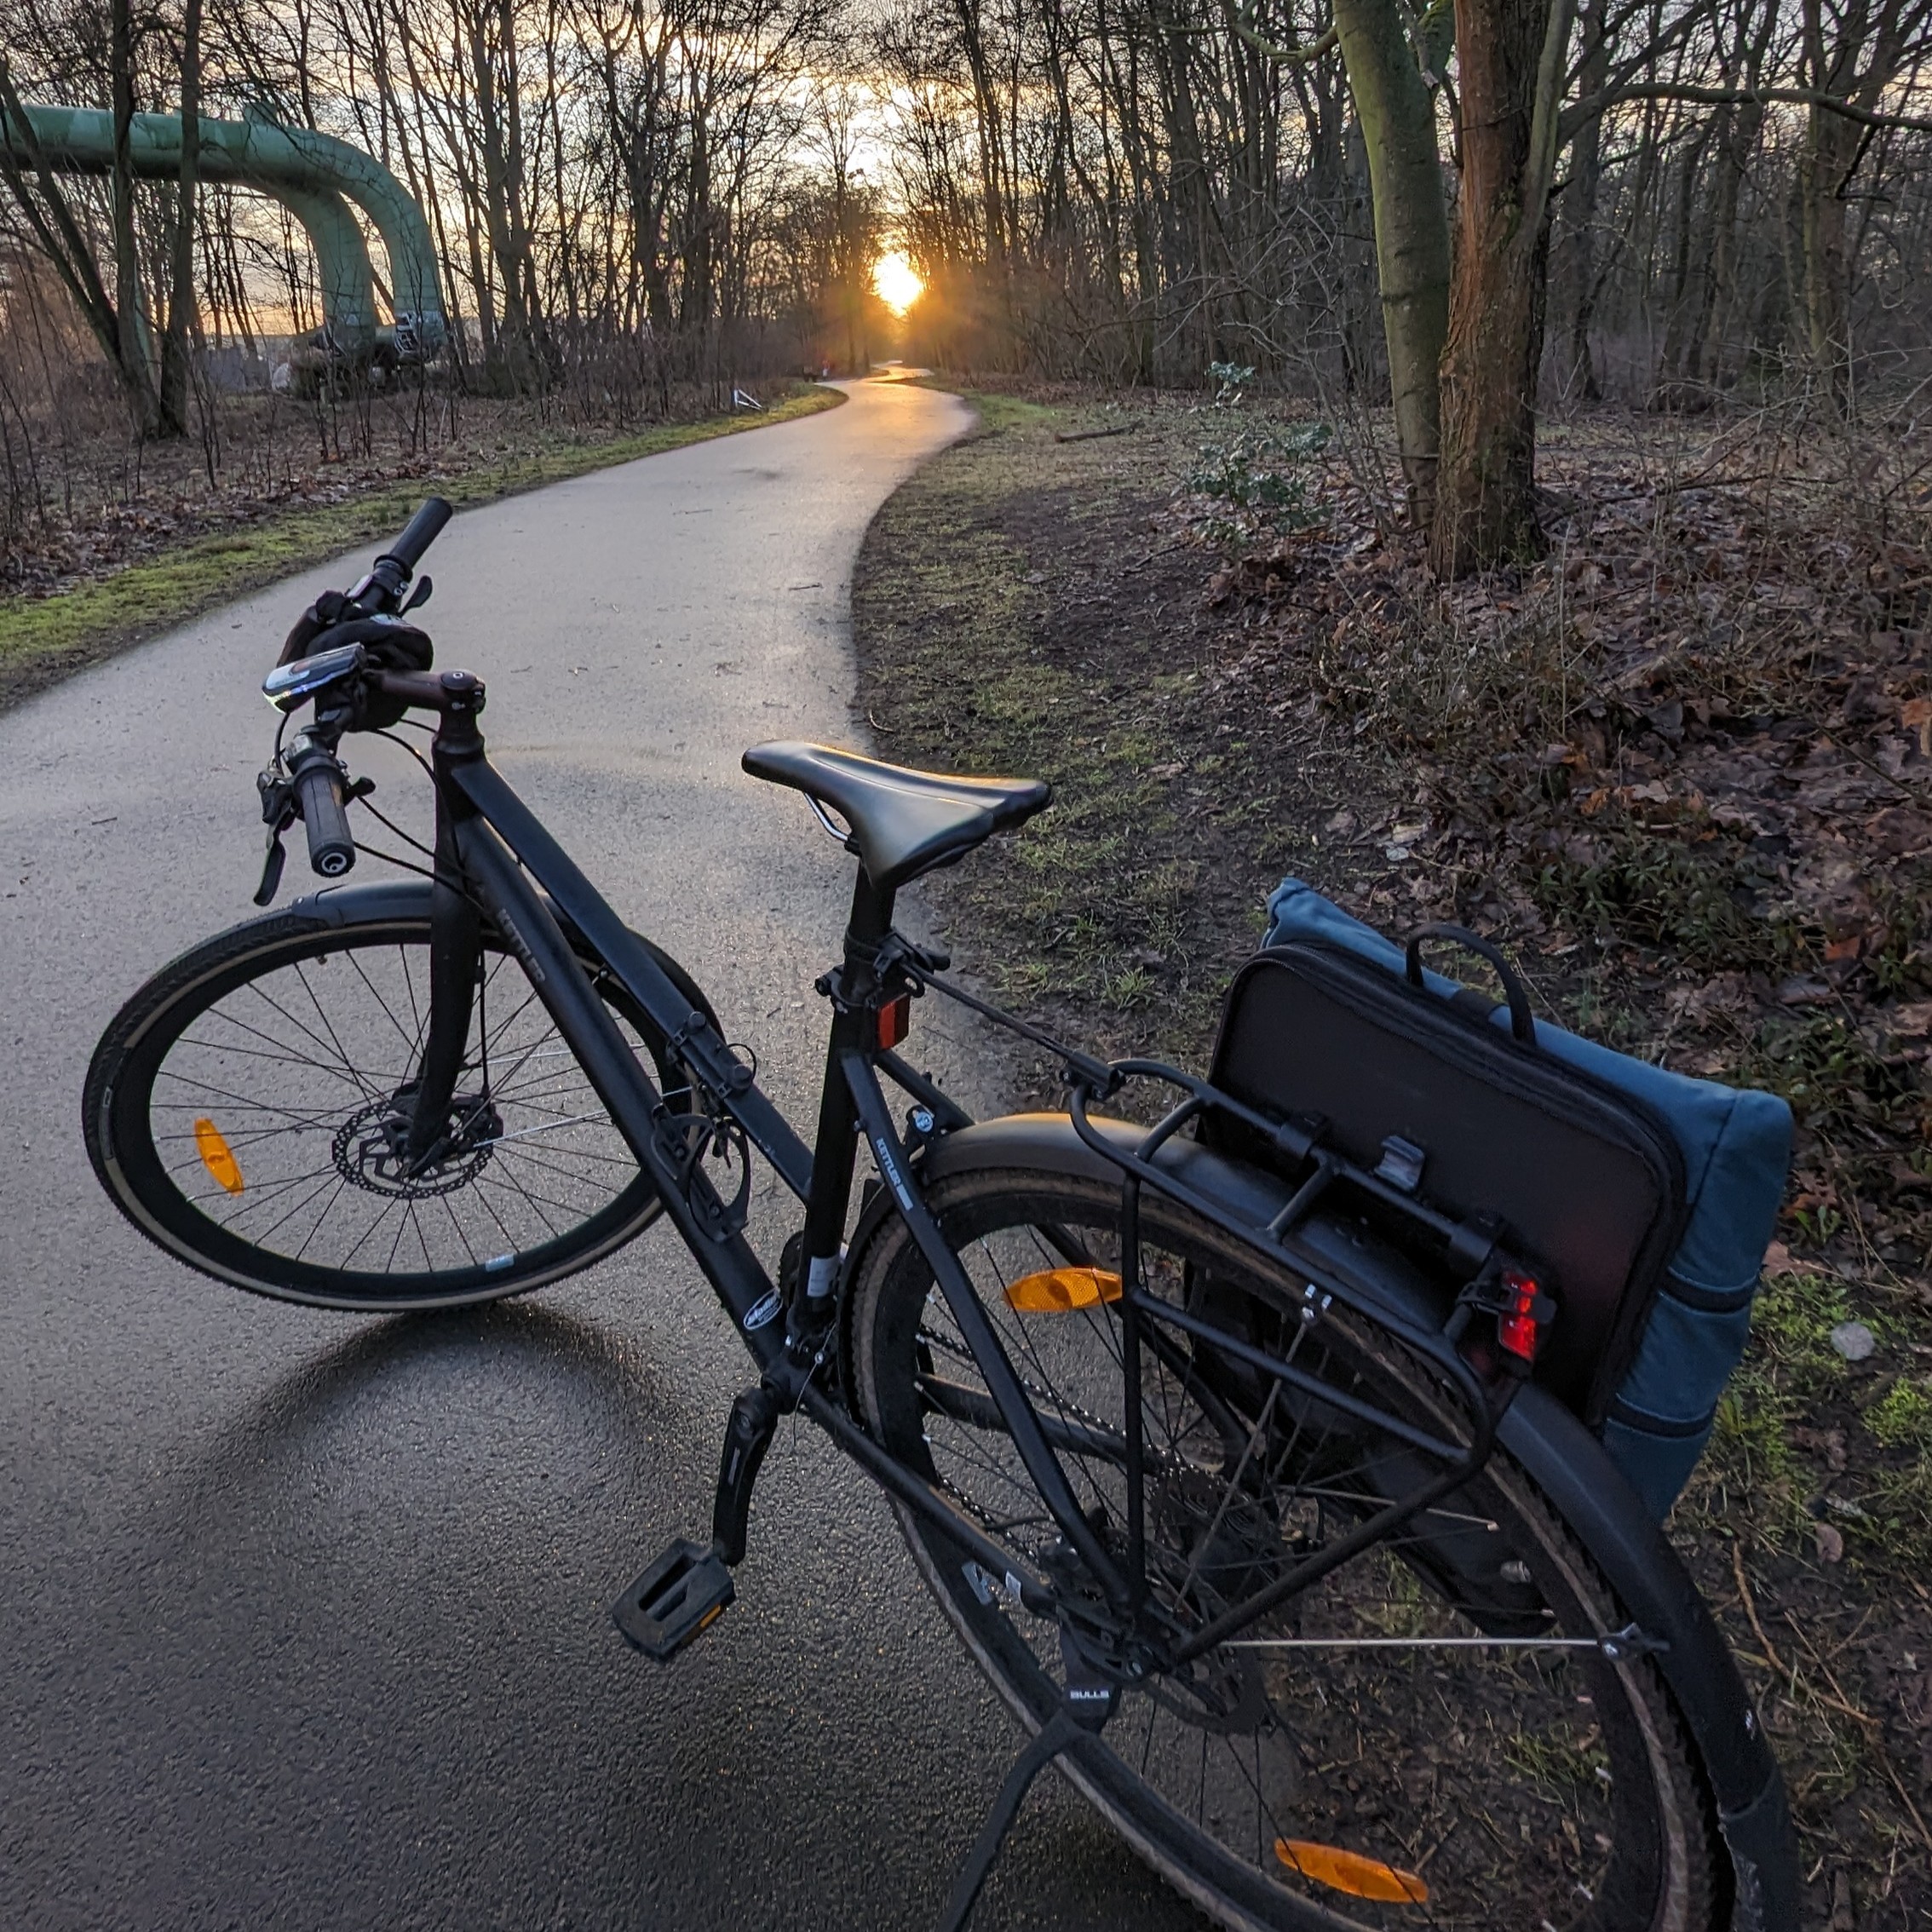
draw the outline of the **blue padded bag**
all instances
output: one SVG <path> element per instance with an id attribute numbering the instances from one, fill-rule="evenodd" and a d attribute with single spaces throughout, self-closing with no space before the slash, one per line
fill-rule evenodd
<path id="1" fill-rule="evenodd" d="M 1665 1518 L 1693 1469 L 1711 1432 L 1719 1397 L 1744 1353 L 1761 1266 L 1785 1184 L 1793 1134 L 1791 1110 L 1779 1096 L 1670 1072 L 1538 1021 L 1535 1032 L 1538 1048 L 1643 1103 L 1670 1129 L 1682 1156 L 1687 1216 L 1631 1364 L 1598 1431 L 1607 1450 L 1657 1521 Z M 1400 948 L 1298 879 L 1288 878 L 1270 895 L 1265 946 L 1310 939 L 1339 946 L 1400 976 L 1406 963 Z M 1460 990 L 1453 980 L 1427 972 L 1426 984 L 1446 998 Z M 1499 1006 L 1491 1017 L 1507 1028 L 1509 1012 Z"/>

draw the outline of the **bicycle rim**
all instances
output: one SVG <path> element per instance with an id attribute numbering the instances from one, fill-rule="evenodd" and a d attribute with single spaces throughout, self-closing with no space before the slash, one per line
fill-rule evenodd
<path id="1" fill-rule="evenodd" d="M 193 1266 L 255 1292 L 323 1306 L 400 1310 L 486 1300 L 540 1285 L 584 1267 L 634 1237 L 661 1210 L 657 1194 L 513 957 L 486 938 L 448 1153 L 424 1172 L 407 1173 L 393 1152 L 397 1098 L 416 1071 L 428 1022 L 428 924 L 423 917 L 278 933 L 243 927 L 186 956 L 136 996 L 107 1033 L 90 1073 L 86 1120 L 90 1152 L 108 1191 L 142 1231 Z M 650 1051 L 648 1025 L 616 982 L 600 974 L 600 991 L 634 1051 Z"/>

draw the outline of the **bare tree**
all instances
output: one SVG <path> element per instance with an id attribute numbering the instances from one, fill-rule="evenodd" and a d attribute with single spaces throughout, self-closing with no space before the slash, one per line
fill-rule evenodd
<path id="1" fill-rule="evenodd" d="M 181 42 L 180 82 L 181 152 L 170 254 L 167 318 L 162 348 L 157 415 L 158 428 L 164 435 L 186 434 L 190 343 L 196 303 L 196 224 L 198 204 L 198 180 L 202 0 L 186 0 Z"/>

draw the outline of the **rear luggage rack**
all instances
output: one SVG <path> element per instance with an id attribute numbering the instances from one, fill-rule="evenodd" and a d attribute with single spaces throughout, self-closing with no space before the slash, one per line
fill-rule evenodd
<path id="1" fill-rule="evenodd" d="M 1103 1063 L 946 981 L 926 960 L 901 947 L 893 964 L 909 983 L 940 992 L 1053 1053 L 1064 1071 L 1070 1118 L 1082 1144 L 1120 1174 L 1120 1293 L 1109 1300 L 1119 1313 L 1129 1513 L 1124 1565 L 1129 1576 L 1143 1572 L 1142 1446 L 1138 1428 L 1143 1352 L 1205 1345 L 1334 1413 L 1385 1431 L 1429 1460 L 1434 1473 L 1285 1570 L 1265 1589 L 1192 1633 L 1174 1653 L 1179 1663 L 1205 1653 L 1466 1485 L 1490 1460 L 1501 1419 L 1529 1371 L 1521 1348 L 1506 1346 L 1501 1323 L 1529 1321 L 1530 1352 L 1554 1305 L 1532 1291 L 1527 1304 L 1509 1283 L 1529 1279 L 1501 1247 L 1501 1225 L 1488 1216 L 1453 1217 L 1418 1197 L 1417 1151 L 1398 1141 L 1383 1149 L 1382 1171 L 1371 1171 L 1325 1141 L 1326 1123 L 1314 1117 L 1270 1118 L 1211 1084 L 1160 1061 L 1136 1059 Z M 1203 1315 L 1147 1291 L 1141 1275 L 1140 1205 L 1150 1188 L 1303 1285 L 1279 1310 L 1291 1326 L 1276 1349 L 1256 1347 Z M 1349 1278 L 1304 1234 L 1314 1210 L 1339 1188 L 1391 1215 L 1449 1263 L 1452 1280 L 1428 1302 Z M 1445 1413 L 1398 1414 L 1296 1363 L 1305 1340 L 1338 1311 L 1401 1349 L 1438 1380 Z M 1184 1129 L 1219 1116 L 1242 1130 L 1302 1176 L 1285 1202 L 1246 1216 L 1190 1183 L 1174 1142 Z M 1139 1078 L 1177 1090 L 1180 1100 L 1136 1140 L 1115 1120 L 1104 1133 L 1088 1109 Z M 1191 1137 L 1185 1144 L 1232 1173 L 1238 1162 Z M 1496 1315 L 1490 1334 L 1468 1332 L 1479 1311 Z M 1070 1242 L 1064 1257 L 1075 1265 L 1086 1257 Z"/>
<path id="2" fill-rule="evenodd" d="M 1535 1353 L 1512 1347 L 1462 1346 L 1476 1313 L 1533 1320 L 1538 1339 L 1556 1312 L 1548 1296 L 1536 1295 L 1527 1310 L 1514 1296 L 1503 1306 L 1499 1284 L 1529 1275 L 1502 1246 L 1503 1227 L 1492 1216 L 1446 1214 L 1418 1196 L 1419 1151 L 1396 1139 L 1384 1143 L 1380 1166 L 1372 1171 L 1325 1142 L 1328 1123 L 1315 1114 L 1269 1117 L 1204 1079 L 1162 1061 L 1136 1058 L 1103 1062 L 950 983 L 929 959 L 903 944 L 894 954 L 894 968 L 922 992 L 929 988 L 1050 1052 L 1061 1064 L 1072 1121 L 1083 1143 L 1123 1174 L 1123 1257 L 1135 1251 L 1139 1188 L 1150 1187 L 1275 1264 L 1288 1263 L 1325 1307 L 1336 1302 L 1423 1356 L 1451 1381 L 1475 1423 L 1481 1450 L 1458 1479 L 1473 1475 L 1488 1458 L 1494 1429 Z M 1338 1185 L 1384 1210 L 1440 1255 L 1456 1275 L 1448 1315 L 1435 1327 L 1348 1281 L 1295 1233 Z M 1308 1169 L 1287 1201 L 1263 1223 L 1244 1220 L 1158 1164 L 1154 1157 L 1184 1129 L 1218 1114 L 1245 1130 L 1291 1167 Z M 1177 1089 L 1182 1097 L 1130 1149 L 1101 1132 L 1089 1115 L 1090 1101 L 1110 1099 L 1136 1078 Z M 1128 1309 L 1186 1328 L 1176 1310 L 1143 1295 L 1129 1279 Z M 1313 1383 L 1286 1365 L 1258 1354 L 1254 1366 L 1291 1383 Z M 1427 1452 L 1461 1459 L 1460 1448 L 1431 1438 Z M 1304 1391 L 1342 1407 L 1332 1388 L 1310 1386 Z M 1401 1433 L 1412 1425 L 1378 1412 L 1373 1419 Z M 1215 1346 L 1230 1348 L 1230 1339 L 1216 1334 Z"/>
<path id="3" fill-rule="evenodd" d="M 1069 1113 L 1084 1143 L 1136 1180 L 1181 1202 L 1228 1233 L 1319 1278 L 1323 1264 L 1293 1242 L 1293 1234 L 1338 1184 L 1391 1214 L 1431 1245 L 1463 1276 L 1462 1287 L 1521 1265 L 1504 1247 L 1502 1223 L 1489 1215 L 1458 1216 L 1440 1211 L 1417 1194 L 1415 1150 L 1396 1139 L 1385 1143 L 1381 1165 L 1372 1171 L 1323 1143 L 1327 1124 L 1319 1115 L 1298 1114 L 1284 1120 L 1267 1116 L 1204 1080 L 1163 1062 L 1136 1059 L 1112 1063 L 1105 1088 L 1081 1078 L 1069 1083 Z M 1309 1170 L 1285 1205 L 1259 1228 L 1239 1222 L 1156 1165 L 1153 1156 L 1183 1129 L 1218 1113 L 1258 1137 L 1288 1164 Z M 1184 1095 L 1130 1152 L 1098 1132 L 1088 1114 L 1089 1103 L 1139 1078 L 1180 1089 Z M 1389 1310 L 1360 1305 L 1359 1313 L 1386 1323 Z M 1356 1291 L 1335 1286 L 1339 1299 L 1357 1306 Z"/>
<path id="4" fill-rule="evenodd" d="M 1138 1412 L 1141 1352 L 1149 1323 L 1204 1343 L 1320 1405 L 1395 1436 L 1438 1465 L 1434 1475 L 1295 1564 L 1262 1590 L 1216 1618 L 1176 1647 L 1179 1661 L 1205 1654 L 1467 1484 L 1489 1461 L 1500 1419 L 1520 1385 L 1526 1366 L 1504 1354 L 1492 1363 L 1475 1359 L 1459 1344 L 1475 1308 L 1475 1292 L 1502 1273 L 1496 1228 L 1455 1222 L 1320 1144 L 1320 1123 L 1307 1119 L 1274 1122 L 1199 1079 L 1160 1062 L 1130 1059 L 1108 1067 L 1103 1084 L 1077 1077 L 1069 1082 L 1069 1113 L 1080 1141 L 1121 1173 L 1122 1357 L 1127 1383 L 1124 1413 Z M 1252 1345 L 1200 1315 L 1146 1291 L 1139 1275 L 1140 1196 L 1150 1187 L 1279 1267 L 1285 1262 L 1303 1283 L 1297 1328 L 1279 1354 Z M 1469 1267 L 1471 1279 L 1435 1327 L 1351 1282 L 1296 1234 L 1320 1199 L 1338 1182 L 1407 1214 Z M 1427 1363 L 1452 1391 L 1469 1438 L 1464 1442 L 1370 1401 L 1296 1364 L 1302 1340 L 1338 1306 Z M 1156 1157 L 1187 1126 L 1216 1110 L 1228 1112 L 1297 1162 L 1314 1166 L 1285 1205 L 1264 1222 L 1245 1219 L 1160 1164 Z M 1110 1094 L 1136 1078 L 1177 1087 L 1184 1097 L 1133 1145 L 1102 1133 L 1089 1115 L 1089 1103 L 1097 1089 Z M 1128 1451 L 1130 1493 L 1138 1487 L 1138 1442 L 1130 1430 Z M 1139 1525 L 1130 1522 L 1130 1565 L 1139 1561 Z"/>

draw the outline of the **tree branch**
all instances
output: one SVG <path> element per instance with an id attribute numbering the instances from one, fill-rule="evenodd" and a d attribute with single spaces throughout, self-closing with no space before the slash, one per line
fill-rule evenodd
<path id="1" fill-rule="evenodd" d="M 0 55 L 0 171 L 45 254 L 116 369 L 122 367 L 118 316 L 101 277 L 92 253 L 59 186 L 15 88 L 6 60 Z M 15 142 L 36 175 L 38 199 L 30 189 L 20 166 Z"/>
<path id="2" fill-rule="evenodd" d="M 1711 88 L 1681 83 L 1656 83 L 1613 89 L 1600 96 L 1576 103 L 1562 117 L 1559 138 L 1567 142 L 1585 122 L 1626 102 L 1649 100 L 1678 101 L 1697 105 L 1723 106 L 1787 104 L 1817 107 L 1869 127 L 1932 134 L 1932 118 L 1888 114 L 1868 109 L 1820 89 L 1794 88 L 1735 89 Z"/>
<path id="3" fill-rule="evenodd" d="M 1228 7 L 1228 23 L 1237 37 L 1277 64 L 1307 65 L 1333 49 L 1337 44 L 1337 34 L 1332 24 L 1317 39 L 1301 48 L 1285 48 L 1264 37 L 1251 24 L 1252 14 L 1239 6 Z"/>

